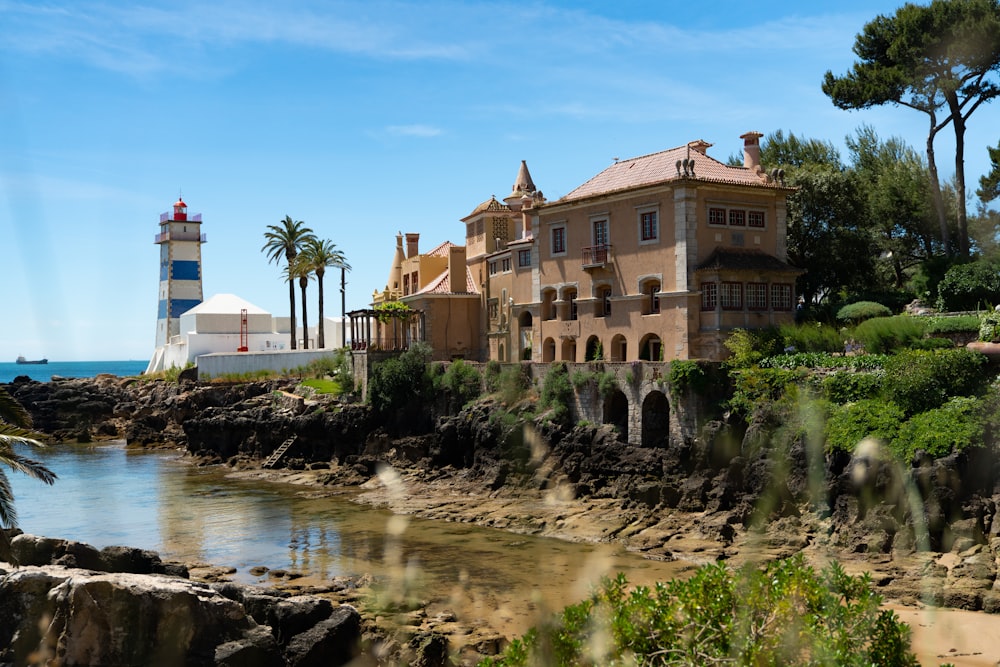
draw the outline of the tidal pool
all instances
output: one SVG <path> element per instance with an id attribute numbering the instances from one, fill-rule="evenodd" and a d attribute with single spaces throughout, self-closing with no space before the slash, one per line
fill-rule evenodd
<path id="1" fill-rule="evenodd" d="M 581 544 L 514 534 L 473 525 L 404 517 L 350 501 L 350 495 L 324 496 L 311 487 L 227 478 L 228 469 L 220 466 L 196 467 L 185 461 L 180 452 L 128 449 L 120 442 L 101 444 L 64 444 L 18 451 L 43 462 L 60 477 L 51 487 L 18 473 L 9 472 L 21 529 L 28 533 L 77 540 L 98 547 L 121 545 L 157 550 L 165 560 L 194 561 L 237 567 L 236 581 L 266 584 L 269 579 L 249 574 L 254 565 L 299 572 L 319 582 L 340 575 L 371 574 L 383 581 L 387 595 L 435 602 L 453 609 L 465 623 L 480 618 L 505 634 L 521 634 L 543 614 L 582 599 L 602 576 L 624 571 L 631 582 L 648 584 L 678 576 L 689 564 L 646 560 L 615 545 Z"/>

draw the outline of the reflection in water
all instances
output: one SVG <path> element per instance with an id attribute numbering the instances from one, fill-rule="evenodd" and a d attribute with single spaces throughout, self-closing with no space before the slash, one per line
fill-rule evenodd
<path id="1" fill-rule="evenodd" d="M 612 545 L 573 544 L 551 539 L 521 536 L 476 526 L 398 516 L 339 497 L 317 497 L 314 488 L 227 478 L 225 467 L 192 467 L 176 452 L 128 450 L 120 443 L 99 445 L 59 445 L 29 452 L 60 475 L 52 488 L 19 474 L 10 474 L 22 529 L 30 533 L 77 540 L 96 546 L 124 545 L 156 550 L 167 560 L 196 561 L 237 567 L 236 579 L 245 583 L 265 582 L 247 571 L 256 566 L 300 572 L 323 581 L 339 575 L 373 574 L 386 581 L 383 594 L 398 603 L 417 598 L 441 601 L 467 619 L 490 619 L 491 626 L 522 633 L 541 611 L 557 609 L 584 597 L 601 576 L 624 570 L 633 583 L 649 583 L 674 577 L 685 565 L 644 560 Z"/>

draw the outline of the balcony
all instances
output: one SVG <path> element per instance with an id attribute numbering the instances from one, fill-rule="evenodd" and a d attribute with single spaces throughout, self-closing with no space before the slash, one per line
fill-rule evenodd
<path id="1" fill-rule="evenodd" d="M 603 268 L 611 263 L 612 255 L 612 245 L 608 244 L 603 244 L 582 248 L 583 261 L 582 262 L 582 268 L 586 270 L 598 268 Z"/>

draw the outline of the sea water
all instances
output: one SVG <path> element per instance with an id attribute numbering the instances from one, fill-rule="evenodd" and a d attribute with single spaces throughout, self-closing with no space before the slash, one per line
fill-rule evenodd
<path id="1" fill-rule="evenodd" d="M 100 374 L 110 374 L 122 377 L 134 376 L 142 373 L 148 365 L 148 360 L 126 360 L 124 361 L 50 361 L 46 364 L 19 364 L 12 362 L 0 363 L 0 383 L 9 383 L 19 376 L 25 376 L 40 382 L 48 382 L 54 376 L 69 378 L 81 378 L 94 377 Z"/>

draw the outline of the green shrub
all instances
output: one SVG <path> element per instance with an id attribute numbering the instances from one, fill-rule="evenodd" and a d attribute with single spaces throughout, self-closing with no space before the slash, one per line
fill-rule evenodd
<path id="1" fill-rule="evenodd" d="M 826 447 L 830 451 L 840 450 L 852 452 L 859 442 L 867 438 L 873 438 L 888 444 L 894 440 L 905 417 L 902 409 L 894 403 L 879 399 L 866 399 L 843 405 L 832 405 L 826 424 Z"/>
<path id="2" fill-rule="evenodd" d="M 883 384 L 883 377 L 881 373 L 844 371 L 837 371 L 822 380 L 821 386 L 826 397 L 833 403 L 842 404 L 870 398 L 875 398 L 880 394 Z"/>
<path id="3" fill-rule="evenodd" d="M 791 558 L 770 562 L 761 569 L 750 565 L 734 570 L 721 563 L 701 566 L 690 579 L 630 588 L 623 575 L 604 580 L 588 599 L 564 609 L 557 618 L 512 641 L 502 655 L 484 660 L 480 665 L 490 667 L 605 665 L 814 665 L 910 667 L 919 665 L 910 650 L 910 629 L 890 610 L 881 609 L 881 599 L 868 575 L 852 578 L 835 562 L 818 573 L 799 554 Z"/>
<path id="4" fill-rule="evenodd" d="M 868 301 L 860 301 L 843 306 L 839 310 L 836 316 L 838 320 L 842 322 L 857 323 L 874 318 L 891 316 L 892 312 L 889 308 L 879 303 Z"/>
<path id="5" fill-rule="evenodd" d="M 756 408 L 763 404 L 779 400 L 786 392 L 788 385 L 800 382 L 806 377 L 805 371 L 774 368 L 757 368 L 738 369 L 731 373 L 731 379 L 734 387 L 733 393 L 728 402 L 729 408 L 747 418 L 751 416 Z"/>
<path id="6" fill-rule="evenodd" d="M 597 374 L 591 371 L 582 369 L 576 369 L 571 376 L 571 382 L 575 389 L 578 391 L 582 390 L 588 383 L 596 382 Z"/>
<path id="7" fill-rule="evenodd" d="M 1000 312 L 995 311 L 991 311 L 984 314 L 980 321 L 978 336 L 978 340 L 984 342 L 1000 342 Z"/>
<path id="8" fill-rule="evenodd" d="M 398 356 L 386 359 L 373 365 L 368 387 L 368 402 L 379 415 L 392 415 L 406 407 L 417 407 L 429 398 L 433 387 L 429 371 L 429 363 L 431 356 L 431 347 L 425 343 L 418 343 Z"/>
<path id="9" fill-rule="evenodd" d="M 500 371 L 496 381 L 496 387 L 495 392 L 499 394 L 501 402 L 509 407 L 514 405 L 525 397 L 531 387 L 531 380 L 528 374 L 528 365 L 515 364 L 507 366 Z"/>
<path id="10" fill-rule="evenodd" d="M 791 352 L 824 352 L 833 353 L 842 352 L 844 348 L 844 341 L 842 333 L 836 328 L 829 325 L 816 322 L 794 325 L 783 325 L 779 330 L 784 349 Z"/>
<path id="11" fill-rule="evenodd" d="M 904 461 L 909 461 L 917 450 L 922 450 L 935 458 L 971 447 L 983 446 L 986 426 L 982 399 L 961 396 L 952 398 L 939 408 L 917 414 L 902 424 L 896 437 L 891 444 L 894 455 Z"/>
<path id="12" fill-rule="evenodd" d="M 821 352 L 809 352 L 778 355 L 761 359 L 759 365 L 763 368 L 784 368 L 788 369 L 803 368 L 826 369 L 880 370 L 890 356 L 879 354 L 867 354 L 844 356 Z"/>
<path id="13" fill-rule="evenodd" d="M 981 321 L 979 317 L 975 315 L 964 315 L 960 316 L 936 316 L 926 317 L 925 322 L 926 322 L 925 333 L 929 335 L 952 334 L 957 333 L 975 333 L 979 331 Z"/>
<path id="14" fill-rule="evenodd" d="M 865 351 L 869 353 L 888 353 L 901 348 L 908 347 L 923 337 L 924 333 L 925 322 L 915 317 L 904 315 L 889 317 L 882 317 L 866 320 L 853 329 L 852 336 L 863 346 Z"/>
<path id="15" fill-rule="evenodd" d="M 489 392 L 496 392 L 499 388 L 499 378 L 502 371 L 502 366 L 499 361 L 492 359 L 486 363 L 484 374 L 486 387 Z"/>
<path id="16" fill-rule="evenodd" d="M 449 364 L 441 379 L 440 385 L 450 396 L 456 405 L 461 407 L 478 397 L 481 393 L 482 379 L 478 370 L 472 365 L 458 358 Z"/>
<path id="17" fill-rule="evenodd" d="M 695 360 L 675 360 L 670 363 L 668 375 L 670 386 L 675 395 L 681 395 L 690 390 L 699 393 L 703 391 L 707 383 L 707 378 L 704 368 Z"/>
<path id="18" fill-rule="evenodd" d="M 941 311 L 968 311 L 991 305 L 1000 291 L 1000 266 L 989 261 L 977 261 L 972 263 L 960 264 L 950 267 L 939 284 L 937 306 Z"/>
<path id="19" fill-rule="evenodd" d="M 989 377 L 983 370 L 986 359 L 982 354 L 965 349 L 926 351 L 904 351 L 891 358 L 885 366 L 885 382 L 884 386 L 886 397 L 901 407 L 908 416 L 940 407 L 950 398 L 956 396 L 972 396 L 981 393 L 988 383 Z"/>
<path id="20" fill-rule="evenodd" d="M 599 373 L 597 379 L 598 390 L 601 397 L 606 398 L 619 389 L 617 378 L 615 374 L 611 371 L 604 371 Z"/>
<path id="21" fill-rule="evenodd" d="M 540 406 L 544 409 L 550 411 L 550 417 L 553 422 L 564 425 L 569 423 L 571 416 L 570 406 L 573 399 L 573 387 L 570 381 L 567 367 L 564 362 L 556 362 L 551 365 L 542 382 L 542 389 L 540 399 Z"/>
<path id="22" fill-rule="evenodd" d="M 761 358 L 778 354 L 782 351 L 781 337 L 778 331 L 774 329 L 765 329 L 752 331 L 740 328 L 736 328 L 731 331 L 724 344 L 731 354 L 729 364 L 736 368 L 747 368 L 758 363 Z"/>
<path id="23" fill-rule="evenodd" d="M 956 347 L 955 343 L 950 338 L 932 337 L 915 340 L 911 345 L 911 348 L 917 350 L 931 350 L 952 349 Z"/>

